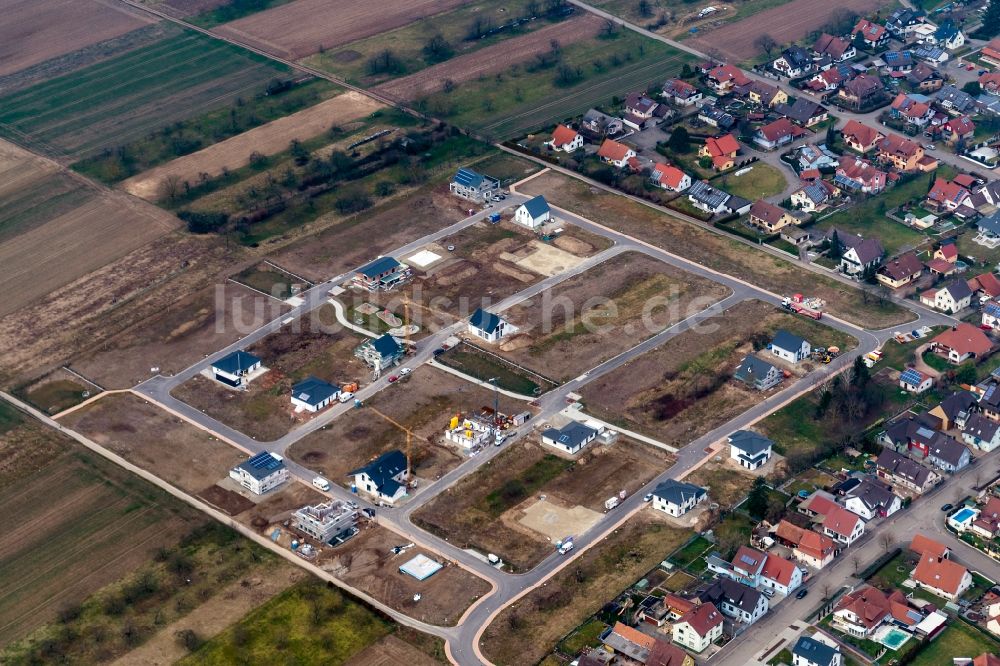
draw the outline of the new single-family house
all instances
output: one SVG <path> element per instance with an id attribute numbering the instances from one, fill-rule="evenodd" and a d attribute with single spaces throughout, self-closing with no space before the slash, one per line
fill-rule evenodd
<path id="1" fill-rule="evenodd" d="M 878 169 L 866 160 L 848 155 L 844 155 L 840 159 L 835 174 L 834 183 L 841 188 L 853 192 L 860 192 L 870 194 L 877 194 L 886 188 L 887 173 Z"/>
<path id="2" fill-rule="evenodd" d="M 356 270 L 352 278 L 352 284 L 357 287 L 371 292 L 384 291 L 389 291 L 402 284 L 410 278 L 412 273 L 410 267 L 389 256 L 384 256 L 376 259 Z"/>
<path id="3" fill-rule="evenodd" d="M 759 576 L 759 585 L 763 588 L 768 588 L 787 596 L 802 585 L 802 572 L 799 567 L 790 561 L 773 554 L 768 554 Z"/>
<path id="4" fill-rule="evenodd" d="M 711 137 L 707 138 L 704 145 L 700 148 L 698 153 L 699 157 L 709 157 L 712 161 L 713 167 L 717 170 L 725 170 L 733 167 L 738 153 L 740 149 L 740 145 L 736 138 L 731 134 L 726 134 L 719 137 Z"/>
<path id="5" fill-rule="evenodd" d="M 405 355 L 405 349 L 399 341 L 388 333 L 377 338 L 366 340 L 355 351 L 355 355 L 377 372 L 381 372 L 394 365 Z"/>
<path id="6" fill-rule="evenodd" d="M 708 213 L 717 214 L 731 212 L 728 203 L 731 197 L 728 193 L 710 186 L 707 182 L 699 180 L 692 183 L 688 190 L 687 198 L 696 207 Z"/>
<path id="7" fill-rule="evenodd" d="M 852 38 L 859 39 L 869 48 L 876 49 L 883 47 L 888 44 L 890 36 L 885 27 L 871 21 L 861 18 L 852 31 Z"/>
<path id="8" fill-rule="evenodd" d="M 215 379 L 224 384 L 234 387 L 241 387 L 248 380 L 248 376 L 260 370 L 262 363 L 261 359 L 252 354 L 241 350 L 237 350 L 212 363 L 211 370 Z"/>
<path id="9" fill-rule="evenodd" d="M 850 276 L 860 276 L 876 269 L 880 264 L 885 251 L 880 242 L 875 238 L 864 239 L 859 236 L 835 229 L 831 229 L 828 233 L 827 237 L 832 240 L 835 231 L 843 249 L 839 267 L 842 272 Z"/>
<path id="10" fill-rule="evenodd" d="M 994 299 L 988 301 L 982 305 L 981 316 L 982 325 L 988 327 L 992 330 L 1000 329 L 1000 302 Z"/>
<path id="11" fill-rule="evenodd" d="M 450 183 L 449 188 L 452 193 L 465 199 L 479 203 L 491 200 L 495 196 L 499 194 L 501 189 L 499 180 L 466 168 L 460 168 Z"/>
<path id="12" fill-rule="evenodd" d="M 754 136 L 754 142 L 766 150 L 771 150 L 791 142 L 807 133 L 805 130 L 793 124 L 786 118 L 781 118 L 759 128 Z"/>
<path id="13" fill-rule="evenodd" d="M 514 222 L 530 229 L 536 229 L 551 220 L 551 211 L 550 207 L 545 199 L 543 195 L 538 195 L 525 202 L 516 209 L 514 216 Z"/>
<path id="14" fill-rule="evenodd" d="M 543 443 L 556 448 L 568 454 L 573 455 L 580 452 L 586 445 L 595 440 L 600 433 L 600 430 L 575 421 L 571 421 L 560 428 L 548 428 L 541 433 L 541 438 Z"/>
<path id="15" fill-rule="evenodd" d="M 653 508 L 664 512 L 671 516 L 678 517 L 685 514 L 707 498 L 707 493 L 705 489 L 689 483 L 669 479 L 659 484 L 654 490 L 652 502 Z"/>
<path id="16" fill-rule="evenodd" d="M 774 355 L 789 363 L 797 363 L 810 357 L 812 350 L 810 343 L 806 340 L 783 329 L 779 329 L 775 334 L 769 348 Z"/>
<path id="17" fill-rule="evenodd" d="M 963 428 L 968 419 L 979 409 L 979 397 L 973 392 L 966 390 L 959 390 L 946 397 L 937 405 L 927 412 L 927 416 L 939 420 L 935 427 L 943 431 Z"/>
<path id="18" fill-rule="evenodd" d="M 311 412 L 317 412 L 330 404 L 337 399 L 341 391 L 340 387 L 315 377 L 310 376 L 293 385 L 291 392 L 291 404 L 296 408 Z"/>
<path id="19" fill-rule="evenodd" d="M 636 156 L 635 150 L 617 141 L 610 139 L 605 139 L 598 151 L 598 157 L 603 161 L 619 168 L 626 167 L 630 159 Z"/>
<path id="20" fill-rule="evenodd" d="M 753 354 L 748 354 L 741 362 L 734 373 L 734 377 L 748 386 L 760 391 L 768 390 L 781 382 L 783 376 L 780 370 L 771 364 L 759 358 Z"/>
<path id="21" fill-rule="evenodd" d="M 406 495 L 406 486 L 408 479 L 408 466 L 405 454 L 398 450 L 392 450 L 379 456 L 367 464 L 348 473 L 347 476 L 354 477 L 352 488 L 365 493 L 385 503 L 392 504 Z"/>
<path id="22" fill-rule="evenodd" d="M 732 433 L 727 439 L 730 446 L 730 457 L 735 460 L 743 467 L 754 470 L 766 464 L 772 454 L 773 441 L 757 433 L 746 430 L 739 430 Z"/>
<path id="23" fill-rule="evenodd" d="M 652 118 L 659 104 L 644 93 L 631 93 L 626 96 L 625 105 L 626 121 L 630 115 L 633 119 L 648 120 Z"/>
<path id="24" fill-rule="evenodd" d="M 672 637 L 675 642 L 696 653 L 700 653 L 722 636 L 724 620 L 721 613 L 712 602 L 706 602 L 695 606 L 683 615 L 673 624 Z"/>
<path id="25" fill-rule="evenodd" d="M 855 72 L 846 64 L 841 64 L 820 72 L 815 73 L 808 81 L 806 85 L 809 89 L 819 93 L 836 91 L 841 85 L 855 76 Z"/>
<path id="26" fill-rule="evenodd" d="M 968 444 L 980 450 L 988 452 L 994 450 L 1000 443 L 1000 422 L 995 421 L 980 414 L 973 414 L 968 418 L 962 431 L 962 438 Z"/>
<path id="27" fill-rule="evenodd" d="M 880 453 L 876 461 L 876 472 L 878 477 L 915 493 L 921 494 L 933 488 L 941 479 L 940 475 L 918 462 L 887 448 Z"/>
<path id="28" fill-rule="evenodd" d="M 834 540 L 849 546 L 864 534 L 864 523 L 858 515 L 841 507 L 836 506 L 827 513 L 822 523 L 822 530 L 824 534 Z"/>
<path id="29" fill-rule="evenodd" d="M 566 125 L 560 124 L 555 129 L 551 139 L 547 143 L 553 150 L 571 153 L 583 147 L 584 140 L 582 135 Z"/>
<path id="30" fill-rule="evenodd" d="M 931 341 L 936 351 L 946 357 L 948 361 L 954 364 L 959 364 L 971 358 L 980 358 L 989 353 L 992 348 L 992 340 L 978 327 L 964 322 L 956 325 L 938 335 Z"/>
<path id="31" fill-rule="evenodd" d="M 231 469 L 228 474 L 234 481 L 251 492 L 258 495 L 264 494 L 284 483 L 289 477 L 289 473 L 282 457 L 275 453 L 266 451 L 255 455 Z"/>
<path id="32" fill-rule="evenodd" d="M 919 586 L 926 589 L 939 596 L 955 602 L 973 583 L 972 576 L 966 568 L 950 559 L 928 555 L 922 555 L 917 565 L 911 574 L 911 579 Z"/>
<path id="33" fill-rule="evenodd" d="M 514 333 L 518 330 L 517 328 L 498 315 L 488 312 L 479 307 L 470 318 L 468 328 L 469 333 L 486 342 L 490 343 L 494 343 L 498 341 L 506 335 Z"/>
<path id="34" fill-rule="evenodd" d="M 699 595 L 703 602 L 712 602 L 723 614 L 747 625 L 753 624 L 767 612 L 769 606 L 767 597 L 757 590 L 748 586 L 726 577 L 717 578 L 704 592 Z"/>
<path id="35" fill-rule="evenodd" d="M 789 224 L 797 224 L 801 221 L 789 212 L 781 208 L 762 199 L 755 202 L 750 209 L 748 220 L 751 224 L 769 233 L 773 233 L 778 231 Z"/>
<path id="36" fill-rule="evenodd" d="M 345 502 L 334 500 L 314 505 L 306 505 L 296 510 L 292 515 L 293 527 L 323 544 L 327 544 L 339 537 L 344 537 L 352 533 L 357 521 L 358 515 L 357 510 Z"/>
<path id="37" fill-rule="evenodd" d="M 923 393 L 933 387 L 934 379 L 932 376 L 914 368 L 907 368 L 900 373 L 899 382 L 900 388 L 910 393 L 918 394 Z"/>
<path id="38" fill-rule="evenodd" d="M 920 299 L 923 304 L 941 311 L 953 314 L 970 306 L 973 293 L 966 281 L 959 278 L 951 281 L 940 287 L 931 289 L 922 293 Z"/>
<path id="39" fill-rule="evenodd" d="M 691 177 L 680 169 L 674 166 L 661 163 L 657 163 L 651 172 L 650 179 L 661 188 L 677 192 L 681 192 L 689 188 L 692 183 Z"/>
<path id="40" fill-rule="evenodd" d="M 966 44 L 966 38 L 963 32 L 956 26 L 952 20 L 947 19 L 938 26 L 932 37 L 924 40 L 924 43 L 929 43 L 946 49 L 950 51 L 960 48 Z"/>
<path id="41" fill-rule="evenodd" d="M 885 518 L 892 515 L 902 507 L 901 499 L 894 493 L 889 485 L 871 478 L 867 478 L 849 491 L 844 501 L 844 507 L 867 521 L 877 517 Z"/>
<path id="42" fill-rule="evenodd" d="M 885 263 L 876 273 L 876 279 L 881 283 L 893 289 L 898 289 L 917 280 L 923 273 L 924 265 L 913 252 L 907 252 Z"/>
<path id="43" fill-rule="evenodd" d="M 792 648 L 792 666 L 842 666 L 843 662 L 842 655 L 836 647 L 829 645 L 809 636 L 800 636 Z"/>
<path id="44" fill-rule="evenodd" d="M 675 78 L 667 80 L 662 90 L 663 96 L 677 105 L 683 107 L 691 106 L 699 102 L 703 99 L 703 94 L 694 86 L 680 79 Z"/>

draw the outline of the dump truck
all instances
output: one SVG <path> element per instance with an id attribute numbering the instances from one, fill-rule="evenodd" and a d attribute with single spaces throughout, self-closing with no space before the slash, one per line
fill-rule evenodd
<path id="1" fill-rule="evenodd" d="M 790 297 L 784 297 L 782 303 L 782 307 L 795 313 L 818 320 L 822 318 L 825 302 L 817 298 L 807 298 L 800 294 L 796 294 Z"/>

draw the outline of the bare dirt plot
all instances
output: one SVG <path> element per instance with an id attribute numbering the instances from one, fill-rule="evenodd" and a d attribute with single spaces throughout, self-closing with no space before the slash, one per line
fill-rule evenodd
<path id="1" fill-rule="evenodd" d="M 63 424 L 78 431 L 137 465 L 152 472 L 189 493 L 196 494 L 227 476 L 228 470 L 246 458 L 239 450 L 133 394 L 125 393 L 108 395 L 61 418 Z"/>
<path id="2" fill-rule="evenodd" d="M 4 3 L 4 28 L 0 28 L 0 77 L 47 60 L 117 36 L 155 22 L 153 18 L 119 3 L 103 2 L 99 0 L 13 0 Z"/>
<path id="3" fill-rule="evenodd" d="M 174 374 L 287 311 L 289 306 L 277 300 L 263 296 L 241 285 L 226 281 L 201 290 L 172 304 L 157 315 L 136 323 L 133 327 L 119 334 L 91 352 L 74 360 L 72 366 L 77 371 L 107 388 L 128 388 L 150 377 L 155 366 L 161 374 Z"/>
<path id="4" fill-rule="evenodd" d="M 879 7 L 889 4 L 889 0 L 843 0 L 834 4 L 820 0 L 793 0 L 780 6 L 760 12 L 743 20 L 725 25 L 715 30 L 701 32 L 699 37 L 688 40 L 692 47 L 704 50 L 715 49 L 735 61 L 744 61 L 760 55 L 762 50 L 753 43 L 766 32 L 779 44 L 788 44 L 802 39 L 828 22 L 836 11 L 843 9 L 854 11 L 863 14 L 868 13 Z"/>
<path id="5" fill-rule="evenodd" d="M 276 120 L 134 176 L 124 181 L 122 187 L 127 191 L 142 198 L 153 201 L 161 197 L 163 184 L 167 178 L 177 178 L 181 181 L 196 182 L 204 172 L 213 178 L 226 170 L 235 170 L 247 164 L 253 152 L 270 155 L 287 149 L 293 139 L 306 140 L 323 133 L 333 125 L 348 122 L 381 109 L 384 105 L 360 93 L 350 91 L 288 116 Z"/>
<path id="6" fill-rule="evenodd" d="M 268 533 L 275 525 L 284 523 L 290 519 L 293 512 L 306 505 L 316 505 L 329 499 L 310 486 L 293 480 L 262 497 L 253 497 L 257 500 L 253 506 L 238 516 L 239 521 L 263 533 Z"/>
<path id="7" fill-rule="evenodd" d="M 570 210 L 601 224 L 651 243 L 710 268 L 777 292 L 789 294 L 806 292 L 827 301 L 827 309 L 838 316 L 862 326 L 878 329 L 912 320 L 912 313 L 894 304 L 866 303 L 858 289 L 799 267 L 789 261 L 775 257 L 739 242 L 613 193 L 591 188 L 577 180 L 552 172 L 538 176 L 518 188 L 524 194 L 543 194 L 550 203 Z"/>
<path id="8" fill-rule="evenodd" d="M 165 494 L 97 457 L 80 451 L 74 443 L 63 443 L 62 455 L 50 456 L 38 472 L 21 476 L 0 486 L 0 503 L 4 508 L 0 523 L 4 538 L 0 546 L 0 578 L 6 582 L 0 591 L 0 645 L 6 644 L 54 618 L 60 608 L 78 601 L 150 561 L 157 549 L 173 544 L 205 519 Z M 43 436 L 56 437 L 50 429 Z"/>
<path id="9" fill-rule="evenodd" d="M 220 26 L 213 31 L 221 35 L 243 41 L 286 58 L 298 59 L 324 48 L 328 49 L 408 24 L 430 15 L 456 8 L 462 4 L 464 0 L 386 0 L 375 7 L 347 0 L 298 0 Z"/>
<path id="10" fill-rule="evenodd" d="M 473 547 L 485 553 L 496 553 L 517 570 L 527 570 L 551 552 L 554 545 L 544 537 L 549 531 L 532 529 L 521 520 L 543 493 L 546 497 L 546 504 L 564 511 L 604 512 L 603 501 L 623 490 L 631 494 L 671 464 L 672 457 L 663 451 L 622 437 L 610 447 L 593 444 L 572 461 L 557 455 L 532 437 L 532 441 L 524 440 L 511 445 L 509 449 L 415 512 L 414 519 L 417 524 L 461 547 Z M 580 532 L 557 533 L 556 539 Z"/>
<path id="11" fill-rule="evenodd" d="M 299 318 L 247 349 L 260 358 L 268 371 L 250 383 L 246 390 L 237 391 L 199 375 L 174 390 L 173 395 L 238 430 L 262 441 L 274 440 L 315 415 L 308 412 L 296 413 L 290 401 L 292 384 L 311 375 L 338 384 L 350 381 L 368 382 L 369 371 L 360 360 L 353 356 L 354 349 L 365 339 L 341 327 L 336 321 L 332 307 L 327 305 L 303 318 Z"/>
<path id="12" fill-rule="evenodd" d="M 446 443 L 443 436 L 452 415 L 477 413 L 485 406 L 492 407 L 494 398 L 493 392 L 465 381 L 449 373 L 424 365 L 392 386 L 366 401 L 364 407 L 344 414 L 322 429 L 307 436 L 290 447 L 287 453 L 292 459 L 321 473 L 335 483 L 347 484 L 346 473 L 388 450 L 406 448 L 406 434 L 379 414 L 383 415 L 413 431 L 413 469 L 415 476 L 424 479 L 436 479 L 463 461 L 452 444 Z M 509 414 L 524 411 L 526 404 L 500 395 L 500 412 Z"/>
<path id="13" fill-rule="evenodd" d="M 343 545 L 333 549 L 325 549 L 319 560 L 320 566 L 351 585 L 363 590 L 384 603 L 420 621 L 441 625 L 454 625 L 466 608 L 491 589 L 487 582 L 433 553 L 417 548 L 411 548 L 397 555 L 391 552 L 392 547 L 408 544 L 407 538 L 380 527 L 367 528 Z M 427 580 L 421 581 L 399 571 L 399 567 L 419 553 L 446 565 Z M 414 594 L 420 594 L 420 601 L 413 601 Z"/>
<path id="14" fill-rule="evenodd" d="M 67 370 L 61 368 L 23 387 L 17 387 L 15 393 L 39 409 L 49 414 L 56 414 L 81 402 L 92 395 L 101 392 L 95 386 L 80 379 Z"/>
<path id="15" fill-rule="evenodd" d="M 763 394 L 732 379 L 732 373 L 746 353 L 764 347 L 777 328 L 784 328 L 809 340 L 813 345 L 827 347 L 834 344 L 845 350 L 857 345 L 852 338 L 812 320 L 786 313 L 761 301 L 745 301 L 706 321 L 697 329 L 684 332 L 643 356 L 593 381 L 581 390 L 587 410 L 600 418 L 644 433 L 672 446 L 680 447 L 736 416 L 761 400 Z"/>
<path id="16" fill-rule="evenodd" d="M 530 529 L 543 535 L 553 543 L 568 536 L 583 534 L 595 525 L 602 517 L 601 513 L 579 506 L 563 507 L 547 500 L 538 500 L 524 509 L 519 522 Z"/>
<path id="17" fill-rule="evenodd" d="M 629 252 L 617 256 L 544 292 L 540 295 L 505 312 L 509 321 L 520 329 L 516 336 L 500 344 L 500 351 L 512 360 L 556 379 L 568 380 L 631 347 L 661 330 L 704 309 L 729 294 L 729 288 L 685 272 L 641 254 Z"/>
<path id="18" fill-rule="evenodd" d="M 339 222 L 316 234 L 296 242 L 272 255 L 271 259 L 280 266 L 315 282 L 319 282 L 359 266 L 376 257 L 415 239 L 463 219 L 467 215 L 468 203 L 449 195 L 446 188 L 439 185 L 424 188 L 393 202 L 373 209 L 360 216 Z"/>
<path id="19" fill-rule="evenodd" d="M 441 663 L 412 645 L 392 635 L 388 635 L 349 659 L 345 662 L 345 666 L 397 666 L 402 663 L 412 666 L 437 666 Z"/>
<path id="20" fill-rule="evenodd" d="M 595 15 L 584 13 L 562 22 L 536 30 L 526 35 L 506 40 L 479 50 L 424 69 L 412 75 L 393 80 L 375 87 L 374 91 L 397 99 L 410 100 L 442 90 L 446 79 L 456 84 L 504 71 L 512 65 L 522 63 L 551 50 L 552 40 L 564 45 L 596 36 L 604 22 Z"/>

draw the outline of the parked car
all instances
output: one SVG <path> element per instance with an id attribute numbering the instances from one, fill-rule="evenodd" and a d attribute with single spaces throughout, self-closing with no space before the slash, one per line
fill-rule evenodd
<path id="1" fill-rule="evenodd" d="M 393 383 L 399 380 L 399 376 L 397 375 L 391 375 L 387 378 L 389 383 Z"/>
<path id="2" fill-rule="evenodd" d="M 808 589 L 806 588 L 801 588 L 795 595 L 797 599 L 801 599 L 808 595 Z"/>
<path id="3" fill-rule="evenodd" d="M 941 506 L 941 510 L 942 512 L 946 512 L 950 511 L 953 507 L 953 503 L 947 503 Z"/>
<path id="4" fill-rule="evenodd" d="M 402 376 L 406 376 L 410 374 L 411 374 L 412 370 L 408 367 L 404 367 L 399 370 L 399 375 Z"/>
<path id="5" fill-rule="evenodd" d="M 433 356 L 438 356 L 442 354 L 446 351 L 445 348 L 441 347 L 436 349 L 435 349 L 433 353 Z"/>
<path id="6" fill-rule="evenodd" d="M 653 499 L 653 495 L 652 493 L 648 493 L 643 496 L 643 502 L 649 502 Z"/>

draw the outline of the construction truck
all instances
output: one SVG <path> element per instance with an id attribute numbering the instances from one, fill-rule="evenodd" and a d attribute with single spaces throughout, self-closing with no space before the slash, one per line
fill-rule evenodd
<path id="1" fill-rule="evenodd" d="M 795 313 L 818 320 L 822 318 L 825 303 L 822 299 L 814 298 L 807 298 L 800 294 L 796 294 L 791 297 L 784 297 L 780 306 Z"/>

